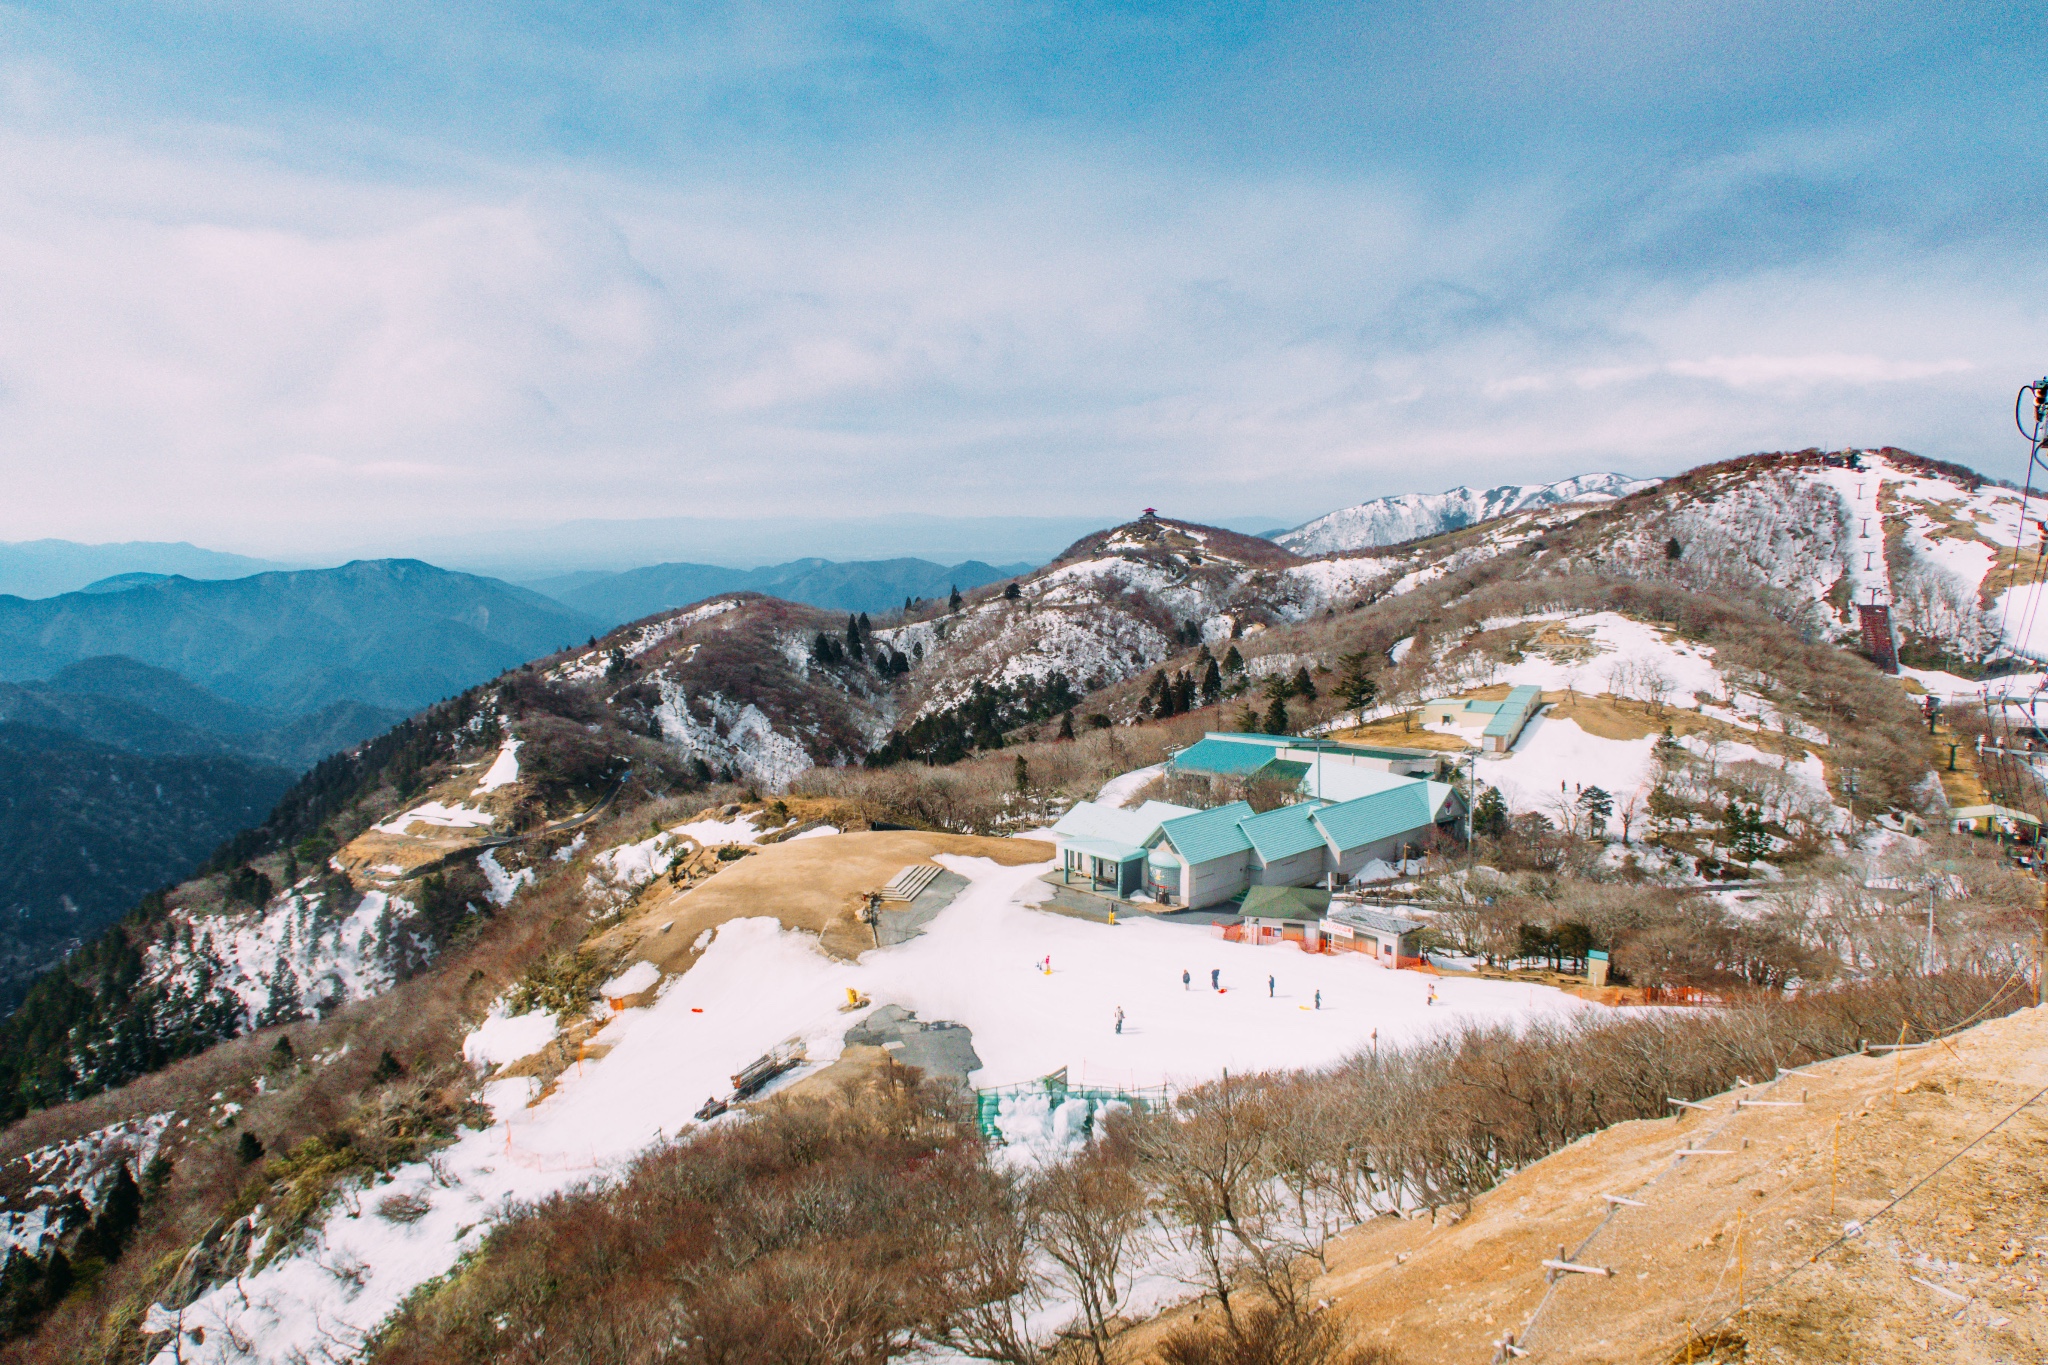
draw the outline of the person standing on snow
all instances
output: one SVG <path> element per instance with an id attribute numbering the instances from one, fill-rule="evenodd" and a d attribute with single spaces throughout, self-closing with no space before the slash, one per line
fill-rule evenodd
<path id="1" fill-rule="evenodd" d="M 1183 970 L 1182 977 L 1184 991 L 1190 989 L 1191 979 L 1191 973 L 1186 969 Z"/>
<path id="2" fill-rule="evenodd" d="M 1269 974 L 1268 982 L 1269 992 L 1269 999 L 1275 998 L 1276 981 L 1273 975 Z"/>
<path id="3" fill-rule="evenodd" d="M 1319 1011 L 1321 1006 L 1321 993 L 1319 989 L 1315 992 L 1314 1001 L 1314 1008 Z M 1376 1029 L 1374 1036 L 1376 1041 Z"/>
<path id="4" fill-rule="evenodd" d="M 1436 983 L 1433 981 L 1429 983 L 1426 1004 L 1432 1006 L 1436 1003 L 1437 999 Z"/>
<path id="5" fill-rule="evenodd" d="M 1212 991 L 1216 991 L 1220 990 L 1220 969 L 1212 969 L 1211 974 L 1211 981 Z"/>
<path id="6" fill-rule="evenodd" d="M 1117 1006 L 1115 1013 L 1115 1033 L 1119 1035 L 1122 1034 L 1125 1017 L 1125 1013 L 1121 1006 Z"/>

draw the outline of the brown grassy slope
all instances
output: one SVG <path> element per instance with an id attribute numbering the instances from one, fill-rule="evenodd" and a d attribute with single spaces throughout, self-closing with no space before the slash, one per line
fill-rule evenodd
<path id="1" fill-rule="evenodd" d="M 629 949 L 670 974 L 686 971 L 699 955 L 697 941 L 704 931 L 736 918 L 771 915 L 786 927 L 820 933 L 828 950 L 851 954 L 868 945 L 862 933 L 852 933 L 864 893 L 878 890 L 906 866 L 931 863 L 934 854 L 986 857 L 1010 867 L 1052 859 L 1053 845 L 1041 841 L 907 831 L 866 831 L 794 840 L 768 846 L 728 866 L 707 881 L 678 893 L 659 880 L 642 896 L 623 923 L 593 944 L 601 955 Z"/>
<path id="2" fill-rule="evenodd" d="M 1857 1056 L 1820 1064 L 1771 1087 L 1716 1097 L 1714 1112 L 1619 1125 L 1583 1140 L 1506 1180 L 1456 1223 L 1381 1219 L 1341 1239 L 1316 1294 L 1330 1298 L 1369 1339 L 1394 1342 L 1408 1361 L 1489 1362 L 1503 1333 L 1520 1333 L 1547 1290 L 1540 1262 L 1566 1245 L 1580 1262 L 1614 1268 L 1615 1277 L 1565 1276 L 1525 1341 L 1544 1361 L 1617 1363 L 1685 1360 L 1688 1336 L 1722 1343 L 1721 1360 L 1742 1340 L 1752 1361 L 1996 1361 L 2048 1359 L 2048 1314 L 2040 1290 L 2048 1239 L 2040 1163 L 2048 1154 L 2048 1102 L 2030 1107 L 1958 1158 L 1962 1149 L 2048 1083 L 2048 1012 L 2031 1008 L 1894 1060 Z M 1646 1208 L 1621 1208 L 1602 1228 L 1604 1192 L 1640 1199 Z M 1802 1107 L 1733 1109 L 1737 1095 L 1798 1102 Z M 1672 1152 L 1691 1143 L 1732 1153 L 1674 1162 Z M 1850 1219 L 1866 1223 L 1862 1236 L 1831 1246 Z M 1969 1305 L 1915 1282 L 1915 1276 L 1969 1299 Z"/>

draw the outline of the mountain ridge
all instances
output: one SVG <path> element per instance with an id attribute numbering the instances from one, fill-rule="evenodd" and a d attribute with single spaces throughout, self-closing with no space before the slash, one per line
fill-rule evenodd
<path id="1" fill-rule="evenodd" d="M 1523 511 L 1572 504 L 1605 502 L 1655 485 L 1658 481 L 1609 472 L 1584 474 L 1544 484 L 1502 485 L 1480 490 L 1463 485 L 1435 494 L 1403 494 L 1384 496 L 1328 513 L 1270 538 L 1298 554 L 1311 555 L 1383 547 L 1420 539 Z"/>

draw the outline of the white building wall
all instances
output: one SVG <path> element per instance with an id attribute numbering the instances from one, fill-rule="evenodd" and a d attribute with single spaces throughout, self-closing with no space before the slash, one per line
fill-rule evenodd
<path id="1" fill-rule="evenodd" d="M 1208 862 L 1187 864 L 1183 871 L 1182 898 L 1187 908 L 1201 908 L 1228 900 L 1249 885 L 1248 874 L 1251 857 L 1249 851 L 1241 851 Z"/>
<path id="2" fill-rule="evenodd" d="M 1252 872 L 1250 879 L 1251 885 L 1270 886 L 1287 886 L 1304 885 L 1321 880 L 1325 872 L 1326 856 L 1324 849 L 1317 848 L 1263 865 Z"/>

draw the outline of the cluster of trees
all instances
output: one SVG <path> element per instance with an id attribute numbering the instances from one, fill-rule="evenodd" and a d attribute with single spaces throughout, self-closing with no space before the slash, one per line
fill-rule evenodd
<path id="1" fill-rule="evenodd" d="M 603 1360 L 886 1362 L 937 1352 L 1009 1365 L 1108 1359 L 1137 1279 L 1170 1275 L 1205 1296 L 1199 1320 L 1172 1333 L 1159 1349 L 1167 1362 L 1264 1361 L 1365 1365 L 1392 1357 L 1347 1341 L 1346 1325 L 1311 1294 L 1336 1233 L 1394 1208 L 1462 1206 L 1515 1170 L 1609 1124 L 1667 1114 L 1667 1097 L 1717 1094 L 1736 1080 L 1856 1050 L 1859 1040 L 1948 1027 L 2025 1003 L 2001 977 L 1954 973 L 1744 1002 L 1713 1012 L 1478 1026 L 1420 1044 L 1359 1053 L 1328 1073 L 1262 1073 L 1202 1084 L 1153 1109 L 1100 1116 L 1095 1137 L 1070 1160 L 1028 1171 L 986 1159 L 960 1095 L 894 1072 L 844 1105 L 790 1100 L 648 1154 L 618 1183 L 572 1190 L 500 1225 L 457 1275 L 406 1305 L 374 1356 L 384 1365 Z"/>
<path id="2" fill-rule="evenodd" d="M 811 653 L 813 660 L 821 666 L 837 666 L 850 662 L 865 662 L 872 653 L 874 671 L 884 676 L 907 674 L 911 668 L 911 656 L 892 650 L 886 643 L 873 641 L 870 617 L 864 612 L 857 615 L 850 614 L 842 637 L 819 631 L 814 638 Z M 922 645 L 913 648 L 921 658 Z"/>
<path id="3" fill-rule="evenodd" d="M 1141 715 L 1156 718 L 1166 718 L 1216 703 L 1223 694 L 1223 672 L 1217 660 L 1204 649 L 1192 667 L 1179 670 L 1170 677 L 1163 669 L 1156 672 L 1139 706 Z"/>
<path id="4" fill-rule="evenodd" d="M 1003 748 L 1007 731 L 1061 716 L 1066 734 L 1071 735 L 1071 711 L 1084 699 L 1063 672 L 1055 671 L 1043 679 L 1032 677 L 993 686 L 977 679 L 965 701 L 924 716 L 895 731 L 866 760 L 868 767 L 881 769 L 911 759 L 938 766 L 955 763 L 978 751 Z"/>

